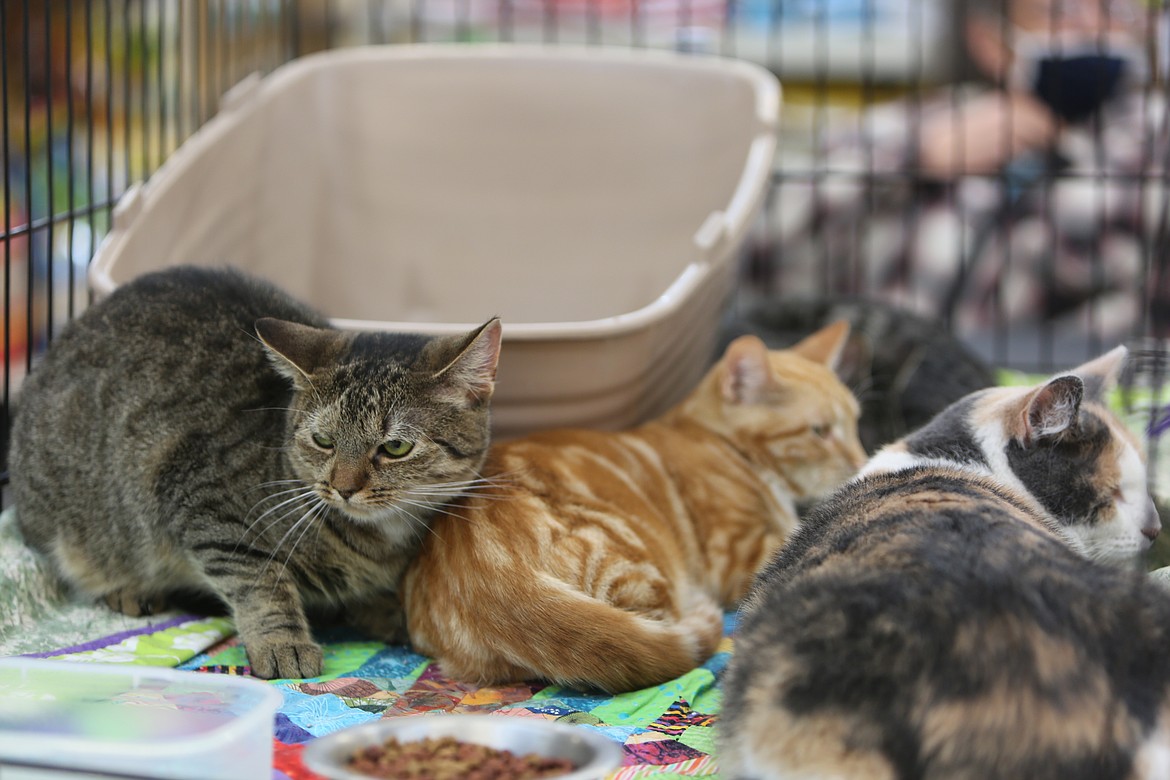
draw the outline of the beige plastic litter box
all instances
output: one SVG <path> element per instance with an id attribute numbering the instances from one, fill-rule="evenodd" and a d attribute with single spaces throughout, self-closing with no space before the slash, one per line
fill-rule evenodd
<path id="1" fill-rule="evenodd" d="M 231 265 L 264 276 L 320 309 L 340 327 L 432 333 L 463 332 L 497 314 L 504 322 L 504 342 L 493 409 L 498 438 L 555 426 L 627 427 L 663 411 L 686 393 L 710 364 L 721 310 L 734 280 L 736 252 L 763 197 L 772 164 L 780 98 L 775 76 L 749 63 L 652 51 L 498 45 L 422 46 L 348 48 L 309 56 L 237 85 L 225 98 L 220 112 L 177 151 L 147 184 L 127 192 L 89 273 L 98 296 L 145 272 L 176 264 Z"/>

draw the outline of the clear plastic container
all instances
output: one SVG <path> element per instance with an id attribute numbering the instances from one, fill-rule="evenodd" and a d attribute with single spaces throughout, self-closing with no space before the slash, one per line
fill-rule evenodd
<path id="1" fill-rule="evenodd" d="M 185 780 L 268 780 L 272 774 L 274 717 L 283 697 L 271 685 L 247 678 L 127 665 L 114 665 L 19 658 L 0 659 L 0 776 L 6 780 L 39 780 L 59 777 L 120 776 Z"/>

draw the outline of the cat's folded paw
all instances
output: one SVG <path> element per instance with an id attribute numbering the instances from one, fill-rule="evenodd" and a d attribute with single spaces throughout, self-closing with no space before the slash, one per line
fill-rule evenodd
<path id="1" fill-rule="evenodd" d="M 1149 571 L 1149 575 L 1150 580 L 1166 589 L 1170 590 L 1170 565 Z"/>
<path id="2" fill-rule="evenodd" d="M 258 644 L 254 643 L 247 645 L 247 652 L 252 672 L 255 676 L 265 679 L 301 679 L 319 676 L 323 669 L 323 656 L 321 648 L 312 642 L 264 642 Z"/>
<path id="3" fill-rule="evenodd" d="M 103 598 L 104 602 L 113 610 L 132 617 L 149 616 L 165 611 L 168 607 L 165 599 L 161 597 L 144 595 L 132 589 L 121 589 L 106 594 Z"/>
<path id="4" fill-rule="evenodd" d="M 354 626 L 373 639 L 391 644 L 408 644 L 410 640 L 407 629 L 406 618 L 401 602 L 396 594 L 388 594 L 378 599 L 370 600 L 354 606 L 351 610 L 351 621 Z"/>

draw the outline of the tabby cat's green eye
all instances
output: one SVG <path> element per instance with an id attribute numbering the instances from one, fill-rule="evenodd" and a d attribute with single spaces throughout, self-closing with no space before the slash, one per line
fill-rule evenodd
<path id="1" fill-rule="evenodd" d="M 312 441 L 321 449 L 331 449 L 336 445 L 332 438 L 320 433 L 312 433 Z"/>
<path id="2" fill-rule="evenodd" d="M 396 459 L 404 457 L 412 451 L 414 444 L 408 441 L 397 439 L 392 439 L 381 445 L 381 452 L 388 457 Z"/>

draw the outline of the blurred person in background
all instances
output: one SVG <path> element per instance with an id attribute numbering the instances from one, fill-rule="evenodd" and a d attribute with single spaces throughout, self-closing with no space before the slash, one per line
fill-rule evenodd
<path id="1" fill-rule="evenodd" d="M 980 79 L 878 106 L 864 116 L 855 131 L 825 137 L 807 178 L 786 170 L 770 208 L 763 281 L 771 295 L 794 296 L 833 294 L 864 295 L 898 303 L 922 314 L 948 319 L 961 334 L 985 333 L 1007 326 L 1012 335 L 1042 330 L 1115 341 L 1144 331 L 1147 318 L 1166 313 L 1165 298 L 1155 299 L 1164 247 L 1156 246 L 1168 204 L 1164 176 L 1168 146 L 1166 104 L 1151 80 L 1154 9 L 1135 0 L 964 0 L 957 13 L 965 54 Z M 1170 335 L 1170 322 L 1161 321 L 1161 335 Z"/>

